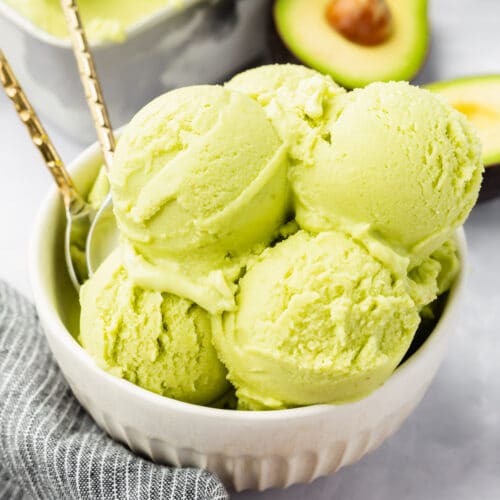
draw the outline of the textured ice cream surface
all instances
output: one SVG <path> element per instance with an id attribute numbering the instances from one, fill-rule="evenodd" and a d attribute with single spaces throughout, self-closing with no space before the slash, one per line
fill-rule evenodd
<path id="1" fill-rule="evenodd" d="M 248 70 L 237 75 L 227 83 L 226 87 L 247 94 L 258 102 L 263 108 L 284 142 L 288 145 L 291 161 L 303 164 L 311 164 L 314 160 L 312 153 L 317 141 L 330 141 L 330 132 L 329 128 L 341 107 L 339 97 L 347 95 L 345 90 L 337 84 L 328 76 L 300 65 L 286 64 L 282 65 L 277 64 L 263 66 Z"/>
<path id="2" fill-rule="evenodd" d="M 296 199 L 296 218 L 303 228 L 314 231 L 345 227 L 359 235 L 365 233 L 387 243 L 403 255 L 408 256 L 413 264 L 419 263 L 451 236 L 452 231 L 463 223 L 477 199 L 482 177 L 481 148 L 476 132 L 463 116 L 436 95 L 403 82 L 375 83 L 352 92 L 342 99 L 343 110 L 338 114 L 330 127 L 331 143 L 318 142 L 313 150 L 314 162 L 306 167 L 301 164 L 291 166 L 290 177 Z"/>
<path id="3" fill-rule="evenodd" d="M 464 117 L 432 94 L 402 82 L 378 84 L 347 93 L 326 76 L 297 65 L 274 65 L 253 69 L 236 76 L 225 86 L 198 86 L 175 90 L 156 99 L 137 114 L 120 138 L 109 180 L 121 239 L 120 246 L 81 289 L 81 344 L 105 369 L 151 391 L 188 402 L 231 408 L 236 403 L 227 378 L 235 387 L 239 409 L 276 409 L 322 403 L 340 404 L 365 397 L 388 379 L 410 348 L 417 349 L 432 327 L 444 301 L 435 299 L 450 288 L 460 267 L 452 231 L 464 221 L 477 197 L 482 171 L 479 142 Z M 89 196 L 97 207 L 110 186 L 102 172 Z"/>
<path id="4" fill-rule="evenodd" d="M 104 262 L 90 280 L 83 285 L 80 296 L 81 307 L 80 342 L 89 354 L 106 370 L 146 389 L 161 395 L 196 404 L 209 404 L 222 397 L 229 388 L 226 378 L 226 370 L 218 358 L 212 343 L 210 317 L 206 311 L 189 301 L 168 293 L 162 293 L 137 287 L 129 279 L 121 261 L 120 250 L 116 250 Z"/>
<path id="5" fill-rule="evenodd" d="M 455 239 L 451 239 L 446 241 L 436 250 L 419 264 L 411 269 L 408 274 L 408 282 L 409 292 L 412 298 L 419 308 L 422 309 L 433 301 L 440 295 L 449 290 L 459 271 L 460 265 Z"/>
<path id="6" fill-rule="evenodd" d="M 440 263 L 440 271 L 437 279 L 438 295 L 440 295 L 450 290 L 450 289 L 460 270 L 460 261 L 458 255 L 457 245 L 454 239 L 448 240 L 440 247 L 431 254 L 431 258 Z"/>
<path id="7" fill-rule="evenodd" d="M 340 232 L 324 232 L 314 236 L 301 230 L 275 246 L 267 249 L 252 263 L 239 283 L 237 310 L 212 317 L 214 342 L 221 358 L 229 370 L 229 378 L 235 386 L 241 409 L 274 409 L 319 403 L 337 403 L 351 401 L 365 396 L 385 382 L 399 363 L 407 350 L 419 323 L 418 308 L 407 291 L 406 276 L 398 276 L 349 236 Z"/>
<path id="8" fill-rule="evenodd" d="M 415 303 L 420 310 L 437 298 L 439 289 L 438 284 L 438 280 L 441 270 L 441 264 L 436 260 L 431 257 L 427 257 L 418 265 L 411 270 L 408 275 L 408 285 L 409 293 Z"/>
<path id="9" fill-rule="evenodd" d="M 86 33 L 90 40 L 97 42 L 107 41 L 120 42 L 126 38 L 126 31 L 129 27 L 143 18 L 167 6 L 181 6 L 185 0 L 80 0 L 78 4 L 81 15 L 86 28 Z M 5 2 L 13 7 L 33 23 L 50 34 L 60 38 L 68 37 L 65 19 L 59 0 L 0 0 Z"/>
<path id="10" fill-rule="evenodd" d="M 110 177 L 115 213 L 127 249 L 124 262 L 133 280 L 141 286 L 168 291 L 192 300 L 212 312 L 234 308 L 234 280 L 238 277 L 247 255 L 264 247 L 271 241 L 291 208 L 287 173 L 288 162 L 286 149 L 261 107 L 247 95 L 217 86 L 193 86 L 172 91 L 151 102 L 134 117 L 119 140 Z"/>

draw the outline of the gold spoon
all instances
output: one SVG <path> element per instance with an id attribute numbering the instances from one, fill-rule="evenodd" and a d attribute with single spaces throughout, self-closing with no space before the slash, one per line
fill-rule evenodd
<path id="1" fill-rule="evenodd" d="M 94 62 L 80 16 L 76 0 L 61 0 L 61 5 L 63 9 L 72 44 L 87 102 L 90 109 L 106 167 L 109 174 L 112 165 L 115 148 L 115 140 L 107 109 Z M 88 231 L 85 248 L 87 270 L 90 276 L 94 273 L 98 266 L 117 244 L 118 234 L 112 210 L 112 199 L 109 193 L 98 211 Z"/>
<path id="2" fill-rule="evenodd" d="M 90 206 L 78 192 L 73 182 L 53 144 L 21 87 L 11 67 L 2 51 L 0 49 L 0 79 L 6 93 L 13 103 L 20 119 L 26 127 L 33 143 L 38 149 L 55 182 L 63 200 L 66 217 L 66 224 L 64 242 L 64 250 L 66 263 L 69 275 L 74 287 L 78 291 L 81 285 L 88 277 L 87 261 L 82 257 L 85 250 L 85 237 L 88 233 L 96 214 L 95 210 Z"/>

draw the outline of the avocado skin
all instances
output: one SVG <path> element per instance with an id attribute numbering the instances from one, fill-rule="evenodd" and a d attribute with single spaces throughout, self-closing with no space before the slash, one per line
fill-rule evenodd
<path id="1" fill-rule="evenodd" d="M 486 167 L 484 173 L 483 180 L 479 195 L 478 202 L 483 202 L 500 196 L 500 163 L 495 165 L 491 165 Z"/>
<path id="2" fill-rule="evenodd" d="M 267 40 L 268 54 L 271 63 L 282 64 L 290 63 L 291 64 L 305 64 L 297 58 L 288 48 L 283 41 L 277 29 L 274 19 L 274 9 L 273 2 L 269 2 L 268 8 L 267 19 L 269 20 L 267 34 Z"/>

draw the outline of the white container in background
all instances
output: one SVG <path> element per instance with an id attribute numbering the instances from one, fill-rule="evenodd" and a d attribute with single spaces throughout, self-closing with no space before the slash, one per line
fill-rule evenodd
<path id="1" fill-rule="evenodd" d="M 269 15 L 269 0 L 186 0 L 184 8 L 166 7 L 140 21 L 127 30 L 127 39 L 121 43 L 97 43 L 91 46 L 114 128 L 126 123 L 143 106 L 152 99 L 170 89 L 186 85 L 221 82 L 236 72 L 253 64 L 265 62 L 266 52 L 266 31 Z M 37 111 L 47 120 L 56 125 L 68 135 L 83 143 L 93 141 L 95 134 L 84 96 L 70 42 L 51 35 L 37 27 L 4 2 L 0 0 L 0 45 L 9 59 L 22 85 Z"/>

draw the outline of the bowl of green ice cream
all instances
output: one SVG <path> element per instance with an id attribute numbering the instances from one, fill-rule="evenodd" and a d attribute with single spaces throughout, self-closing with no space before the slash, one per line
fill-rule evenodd
<path id="1" fill-rule="evenodd" d="M 477 198 L 482 170 L 477 138 L 469 124 L 434 95 L 403 83 L 384 84 L 347 94 L 329 78 L 302 67 L 277 65 L 244 72 L 226 85 L 189 87 L 164 94 L 139 112 L 121 134 L 109 181 L 100 172 L 102 160 L 96 143 L 75 160 L 71 170 L 80 189 L 97 204 L 111 188 L 120 243 L 83 286 L 78 297 L 64 271 L 63 245 L 64 215 L 55 190 L 49 194 L 41 208 L 32 243 L 31 272 L 35 301 L 50 347 L 76 397 L 104 430 L 132 449 L 162 463 L 199 466 L 215 472 L 234 489 L 279 487 L 310 481 L 360 459 L 394 433 L 423 397 L 443 358 L 460 309 L 466 264 L 466 244 L 461 226 Z M 350 178 L 354 195 L 349 204 L 347 192 L 328 197 L 342 175 L 345 189 Z M 359 149 L 368 143 L 372 153 L 364 156 L 351 146 L 359 129 Z M 404 179 L 420 179 L 416 190 L 404 184 Z M 359 113 L 364 119 L 357 126 L 352 113 Z M 370 119 L 375 140 L 366 131 Z M 347 152 L 355 161 L 347 167 Z M 371 185 L 366 171 L 374 173 Z"/>

